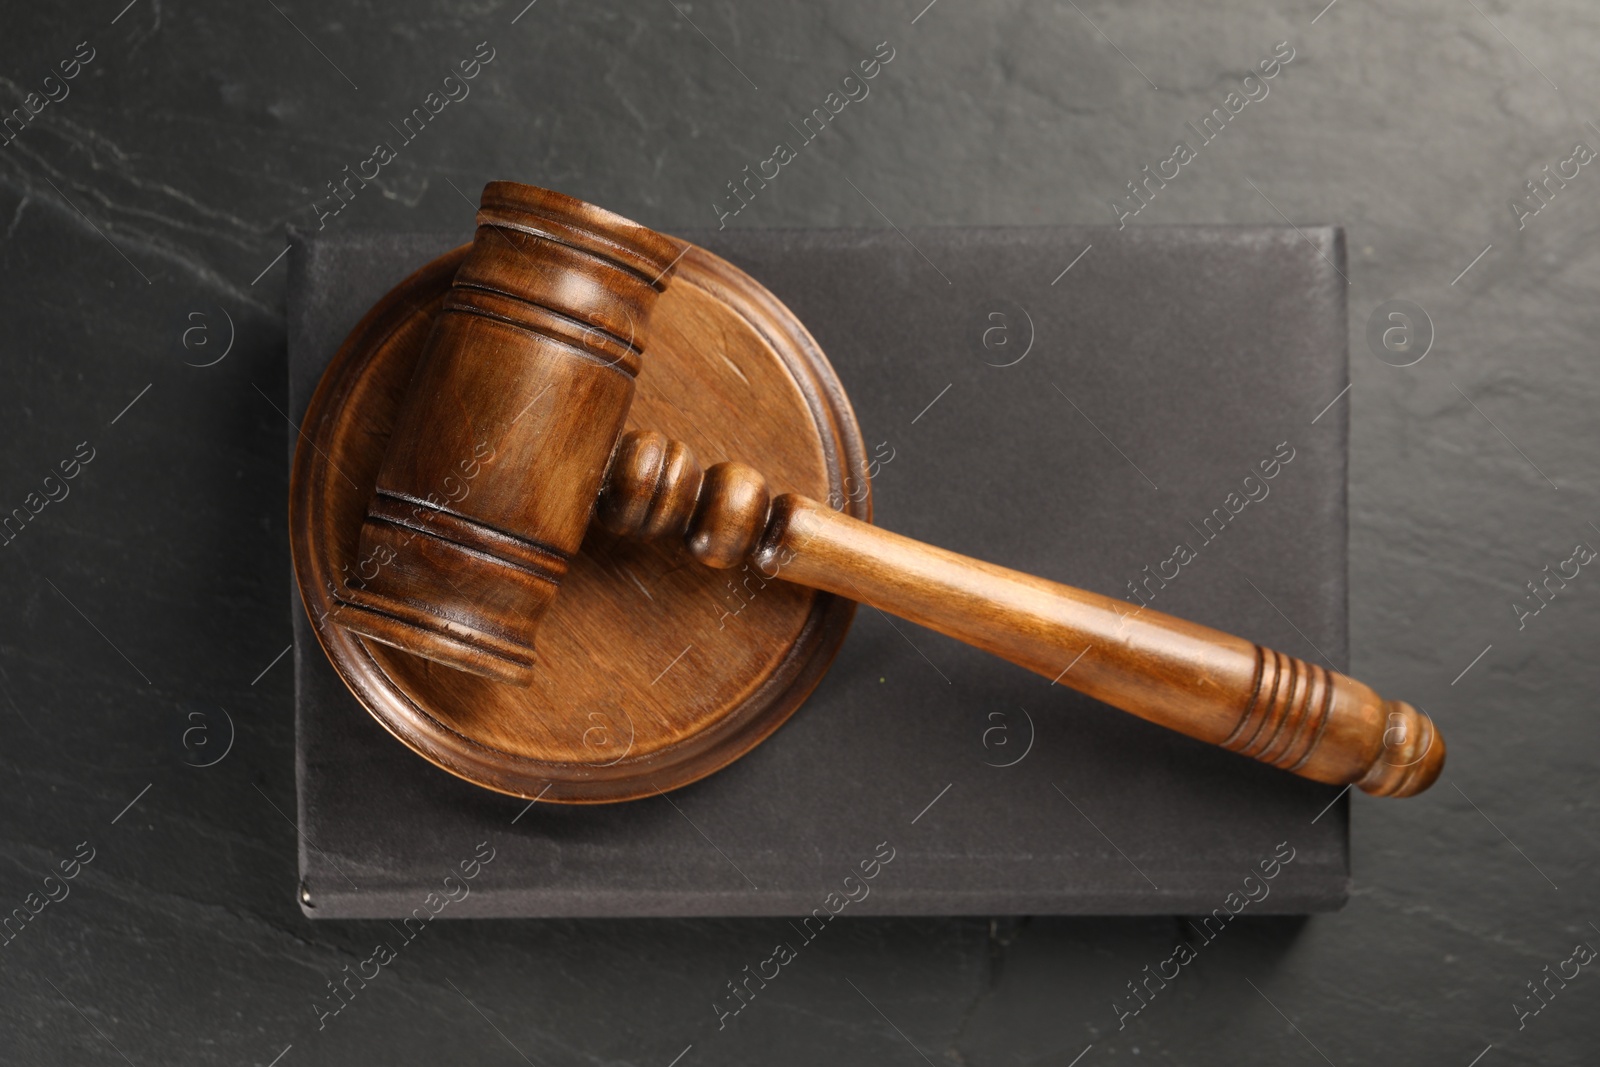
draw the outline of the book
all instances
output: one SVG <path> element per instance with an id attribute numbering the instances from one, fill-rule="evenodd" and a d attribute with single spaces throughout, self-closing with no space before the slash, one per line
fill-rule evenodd
<path id="1" fill-rule="evenodd" d="M 1343 793 L 1153 726 L 988 655 L 864 606 L 827 677 L 792 719 L 752 753 L 705 780 L 661 798 L 594 807 L 534 803 L 482 790 L 429 765 L 387 734 L 346 690 L 317 645 L 292 582 L 301 906 L 317 918 L 410 917 L 460 864 L 493 855 L 443 917 L 790 915 L 801 938 L 834 915 L 1011 914 L 1290 914 L 1339 908 L 1349 890 L 1348 799 Z M 935 545 L 1204 623 L 1338 670 L 1346 667 L 1347 286 L 1342 232 L 1335 227 L 1143 227 L 742 230 L 685 234 L 771 288 L 816 336 L 848 390 L 875 465 L 874 522 Z M 469 235 L 345 233 L 291 236 L 288 349 L 291 413 L 299 419 L 324 368 L 364 311 L 404 276 Z"/>

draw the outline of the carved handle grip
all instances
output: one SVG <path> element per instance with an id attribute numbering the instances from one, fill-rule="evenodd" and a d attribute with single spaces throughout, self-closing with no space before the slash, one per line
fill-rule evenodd
<path id="1" fill-rule="evenodd" d="M 1198 624 L 929 546 L 852 518 L 792 493 L 772 500 L 761 474 L 742 464 L 721 462 L 703 473 L 687 448 L 658 434 L 634 431 L 620 443 L 600 503 L 598 519 L 616 533 L 648 538 L 683 537 L 696 558 L 713 567 L 732 567 L 750 558 L 765 575 L 839 594 L 962 640 L 1142 718 L 1317 781 L 1355 785 L 1376 796 L 1408 796 L 1428 788 L 1441 771 L 1446 748 L 1429 718 L 1406 703 L 1385 700 L 1356 680 Z"/>

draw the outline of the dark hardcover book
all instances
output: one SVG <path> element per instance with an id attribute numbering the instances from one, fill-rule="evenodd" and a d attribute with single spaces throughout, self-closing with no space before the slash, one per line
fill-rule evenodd
<path id="1" fill-rule="evenodd" d="M 301 900 L 313 917 L 402 917 L 425 905 L 451 871 L 492 849 L 465 896 L 440 910 L 445 917 L 880 914 L 1127 914 L 1296 913 L 1339 908 L 1349 891 L 1348 801 L 1340 792 L 1158 728 L 951 640 L 863 607 L 828 677 L 788 723 L 747 758 L 667 798 L 588 808 L 535 804 L 481 790 L 429 765 L 386 734 L 346 690 L 317 645 L 294 594 Z M 1343 233 L 1331 227 L 1066 228 L 878 231 L 783 230 L 685 234 L 750 273 L 790 306 L 821 343 L 850 393 L 869 449 L 883 460 L 873 483 L 876 523 L 936 545 L 1187 617 L 1341 670 L 1346 666 L 1346 411 L 1347 354 Z M 365 310 L 406 274 L 467 236 L 346 234 L 293 237 L 289 298 L 290 403 L 298 419 L 326 364 Z"/>

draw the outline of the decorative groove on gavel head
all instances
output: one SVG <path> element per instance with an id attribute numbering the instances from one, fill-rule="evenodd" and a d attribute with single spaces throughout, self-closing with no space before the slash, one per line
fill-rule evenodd
<path id="1" fill-rule="evenodd" d="M 438 315 L 395 423 L 360 537 L 359 558 L 378 564 L 376 576 L 342 588 L 335 622 L 366 636 L 471 672 L 525 686 L 533 677 L 534 633 L 585 534 L 600 485 L 631 403 L 651 310 L 688 245 L 579 200 L 518 183 L 494 182 L 483 190 L 474 242 Z"/>

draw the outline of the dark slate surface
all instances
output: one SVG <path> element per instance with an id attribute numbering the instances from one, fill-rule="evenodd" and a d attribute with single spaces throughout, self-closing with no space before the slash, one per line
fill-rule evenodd
<path id="1" fill-rule="evenodd" d="M 808 915 L 885 840 L 896 858 L 848 907 L 852 914 L 1210 914 L 1282 842 L 1293 859 L 1269 884 L 1250 883 L 1263 913 L 1327 910 L 1345 902 L 1348 878 L 1348 804 L 1339 788 L 1310 783 L 1144 723 L 951 640 L 865 610 L 825 682 L 784 730 L 736 765 L 667 799 L 568 809 L 485 794 L 412 756 L 364 713 L 323 656 L 303 611 L 295 614 L 302 901 L 313 918 L 399 918 L 413 912 L 466 845 L 490 838 L 499 856 L 458 914 L 485 916 Z M 1345 656 L 1345 409 L 1309 424 L 1347 382 L 1342 235 L 1280 226 L 910 230 L 735 231 L 692 235 L 766 284 L 806 322 L 841 374 L 880 469 L 875 481 L 877 522 L 914 537 L 1138 603 L 1125 585 L 1187 544 L 1197 555 L 1172 581 L 1144 589 L 1153 606 L 1342 668 Z M 290 415 L 299 422 L 323 369 L 363 312 L 398 280 L 462 237 L 335 236 L 295 243 L 289 266 Z M 1260 497 L 1205 539 L 1198 524 L 1246 489 Z M 1274 455 L 1287 457 L 1272 479 L 1243 481 Z"/>
<path id="2" fill-rule="evenodd" d="M 1599 602 L 1588 570 L 1520 629 L 1511 605 L 1597 525 L 1600 178 L 1589 165 L 1521 228 L 1507 202 L 1593 137 L 1600 24 L 1587 0 L 1420 0 L 1412 5 L 1308 2 L 988 3 L 663 4 L 454 2 L 218 4 L 99 1 L 69 7 L 13 5 L 0 38 L 0 98 L 12 109 L 87 38 L 96 56 L 0 155 L 0 266 L 5 378 L 0 390 L 0 509 L 18 506 L 86 439 L 96 457 L 0 556 L 0 814 L 0 901 L 14 909 L 85 839 L 96 859 L 0 953 L 0 1060 L 29 1064 L 271 1064 L 526 1063 L 607 1064 L 733 1063 L 1062 1064 L 1182 1064 L 1591 1064 L 1599 1032 L 1589 969 L 1519 1029 L 1513 1000 L 1600 924 L 1596 776 Z M 1451 744 L 1444 782 L 1409 802 L 1352 799 L 1352 899 L 1342 911 L 1305 919 L 1244 916 L 1120 1031 L 1112 1004 L 1185 933 L 1173 918 L 841 918 L 721 1031 L 712 1001 L 787 934 L 782 919 L 436 922 L 320 1031 L 312 999 L 396 932 L 383 922 L 311 922 L 297 908 L 291 675 L 285 569 L 285 226 L 317 227 L 311 203 L 485 39 L 496 58 L 328 229 L 464 232 L 472 213 L 459 191 L 505 176 L 556 186 L 670 231 L 717 225 L 714 202 L 885 39 L 896 58 L 728 227 L 1115 224 L 1111 203 L 1285 39 L 1296 57 L 1130 224 L 1340 222 L 1348 232 L 1351 359 L 1350 421 L 1350 664 L 1357 675 L 1435 712 Z M 1423 361 L 1402 370 L 1374 359 L 1364 340 L 1368 318 L 1393 296 L 1425 308 L 1439 337 Z"/>

